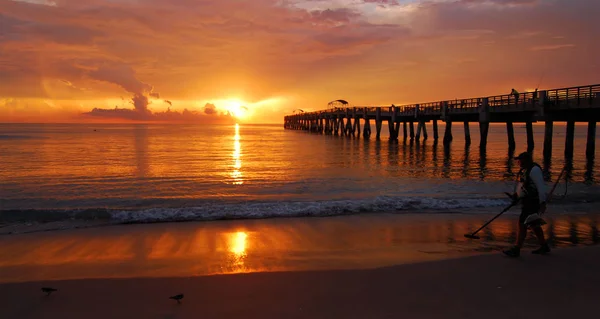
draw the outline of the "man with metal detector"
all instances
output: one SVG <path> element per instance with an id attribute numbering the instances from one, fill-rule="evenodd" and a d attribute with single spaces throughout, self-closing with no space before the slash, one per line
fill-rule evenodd
<path id="1" fill-rule="evenodd" d="M 547 223 L 539 216 L 545 213 L 546 209 L 546 190 L 541 167 L 533 161 L 531 153 L 523 152 L 514 159 L 518 160 L 521 168 L 519 172 L 516 192 L 510 196 L 514 203 L 521 201 L 522 210 L 519 219 L 517 241 L 514 247 L 504 251 L 507 256 L 514 257 L 519 257 L 521 249 L 527 234 L 527 229 L 531 228 L 538 239 L 541 246 L 539 249 L 532 251 L 533 254 L 546 254 L 551 251 L 545 239 L 541 226 Z"/>

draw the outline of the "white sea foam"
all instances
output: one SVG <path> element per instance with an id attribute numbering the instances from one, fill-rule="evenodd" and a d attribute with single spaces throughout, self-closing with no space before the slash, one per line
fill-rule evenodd
<path id="1" fill-rule="evenodd" d="M 160 222 L 198 220 L 237 219 L 268 218 L 274 217 L 327 216 L 375 212 L 417 212 L 421 210 L 437 210 L 444 211 L 453 209 L 502 206 L 508 203 L 506 199 L 448 199 L 417 197 L 395 197 L 382 196 L 371 199 L 324 201 L 278 202 L 212 204 L 195 207 L 169 208 L 153 208 L 131 211 L 111 211 L 112 222 L 127 223 Z"/>

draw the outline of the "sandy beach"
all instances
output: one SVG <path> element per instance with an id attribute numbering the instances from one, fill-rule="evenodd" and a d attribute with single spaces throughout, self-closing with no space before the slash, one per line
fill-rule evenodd
<path id="1" fill-rule="evenodd" d="M 301 218 L 190 223 L 127 225 L 0 236 L 0 306 L 3 318 L 236 318 L 242 317 L 261 318 L 425 318 L 511 318 L 532 317 L 557 318 L 569 315 L 589 315 L 599 310 L 592 301 L 600 297 L 597 287 L 600 277 L 596 269 L 600 259 L 600 248 L 587 246 L 598 243 L 598 219 L 592 214 L 556 215 L 548 219 L 546 230 L 555 248 L 551 256 L 533 256 L 527 251 L 536 244 L 530 237 L 520 260 L 507 259 L 498 251 L 514 240 L 515 216 L 510 214 L 498 220 L 482 233 L 479 241 L 466 240 L 462 235 L 475 229 L 491 215 L 485 214 L 376 214 L 317 218 Z M 57 288 L 58 292 L 46 297 L 39 289 L 46 286 Z M 180 293 L 186 295 L 180 305 L 167 297 Z"/>
<path id="2" fill-rule="evenodd" d="M 38 290 L 47 282 L 36 282 L 0 285 L 0 307 L 5 318 L 295 318 L 537 318 L 594 317 L 598 310 L 600 276 L 596 270 L 600 260 L 600 247 L 562 249 L 546 257 L 526 255 L 520 260 L 509 259 L 496 254 L 406 265 L 368 270 L 350 270 L 299 272 L 261 273 L 180 278 L 81 280 L 51 282 L 59 291 L 47 297 Z M 185 296 L 181 304 L 168 300 L 168 296 L 181 293 Z"/>

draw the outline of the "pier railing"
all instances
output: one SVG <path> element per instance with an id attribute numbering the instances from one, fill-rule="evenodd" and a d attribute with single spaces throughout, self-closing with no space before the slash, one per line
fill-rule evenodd
<path id="1" fill-rule="evenodd" d="M 445 105 L 447 114 L 474 114 L 480 111 L 486 101 L 490 112 L 505 112 L 532 111 L 540 107 L 551 109 L 560 109 L 596 107 L 600 107 L 600 84 L 547 90 L 543 91 L 524 92 L 515 94 L 506 94 L 484 97 L 460 99 L 394 106 L 398 116 L 426 115 L 433 116 L 443 114 Z M 333 103 L 329 102 L 329 106 L 336 106 L 322 110 L 286 116 L 286 119 L 292 117 L 305 117 L 315 115 L 334 115 L 343 116 L 347 114 L 348 110 L 357 110 L 359 115 L 374 114 L 379 109 L 383 112 L 393 112 L 392 106 L 351 106 L 347 104 Z"/>
<path id="2" fill-rule="evenodd" d="M 551 107 L 563 107 L 567 108 L 585 106 L 590 106 L 600 101 L 600 85 L 589 85 L 591 86 L 556 89 L 547 91 L 547 104 Z"/>

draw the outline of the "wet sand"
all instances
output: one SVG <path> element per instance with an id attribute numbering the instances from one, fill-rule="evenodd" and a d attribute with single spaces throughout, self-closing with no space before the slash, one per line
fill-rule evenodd
<path id="1" fill-rule="evenodd" d="M 557 249 L 551 256 L 534 256 L 526 253 L 520 260 L 510 259 L 496 254 L 411 264 L 377 269 L 239 274 L 182 278 L 91 279 L 67 281 L 0 284 L 0 306 L 3 318 L 429 318 L 572 318 L 595 317 L 598 313 L 600 274 L 597 267 L 600 263 L 600 247 Z M 38 290 L 44 285 L 50 285 L 60 290 L 47 297 Z M 185 295 L 182 303 L 178 304 L 167 297 L 181 293 Z"/>
<path id="2" fill-rule="evenodd" d="M 297 271 L 352 269 L 366 269 L 468 256 L 498 251 L 515 240 L 516 232 L 516 214 L 504 215 L 479 233 L 481 240 L 470 240 L 463 237 L 483 224 L 492 214 L 365 214 L 360 215 L 319 218 L 299 218 L 127 225 L 0 236 L 0 283 L 100 278 L 167 277 L 196 276 L 256 272 Z M 600 242 L 598 229 L 600 218 L 594 214 L 551 215 L 547 220 L 546 233 L 555 248 L 595 244 Z M 535 237 L 530 236 L 527 243 L 529 249 L 536 246 Z"/>

